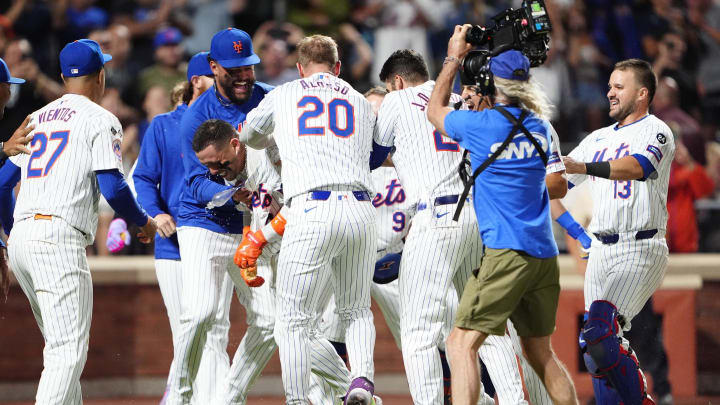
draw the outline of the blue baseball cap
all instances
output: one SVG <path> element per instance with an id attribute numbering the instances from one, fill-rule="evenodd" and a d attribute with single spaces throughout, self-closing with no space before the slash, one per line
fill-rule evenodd
<path id="1" fill-rule="evenodd" d="M 24 79 L 16 78 L 11 76 L 9 69 L 5 61 L 0 58 L 0 82 L 4 83 L 19 84 L 26 82 Z"/>
<path id="2" fill-rule="evenodd" d="M 104 66 L 104 64 L 112 59 L 111 55 L 103 53 L 98 43 L 89 39 L 81 39 L 69 43 L 62 49 L 59 56 L 62 73 L 64 77 L 75 77 L 87 75 L 97 71 Z"/>
<path id="3" fill-rule="evenodd" d="M 189 82 L 193 76 L 201 76 L 205 75 L 212 76 L 213 74 L 211 69 L 207 58 L 210 52 L 199 52 L 192 57 L 188 63 L 187 72 L 187 78 Z"/>
<path id="4" fill-rule="evenodd" d="M 232 69 L 233 68 L 258 64 L 260 61 L 259 57 L 254 53 L 252 42 L 250 35 L 244 31 L 234 28 L 230 28 L 220 31 L 214 35 L 211 42 L 210 57 L 218 63 L 224 68 Z"/>
<path id="5" fill-rule="evenodd" d="M 517 50 L 509 50 L 499 54 L 490 60 L 490 69 L 494 76 L 510 80 L 518 80 L 523 81 L 528 80 L 529 76 L 530 63 L 527 57 Z"/>
<path id="6" fill-rule="evenodd" d="M 181 32 L 176 28 L 172 27 L 168 27 L 157 31 L 157 32 L 154 38 L 154 48 L 157 48 L 161 46 L 176 45 L 180 43 L 183 39 Z"/>

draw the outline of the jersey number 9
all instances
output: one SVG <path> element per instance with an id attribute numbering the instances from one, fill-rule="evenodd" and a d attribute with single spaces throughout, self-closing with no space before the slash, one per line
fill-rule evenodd
<path id="1" fill-rule="evenodd" d="M 354 107 L 345 99 L 335 98 L 327 104 L 328 115 L 329 114 L 327 128 L 336 136 L 342 138 L 346 138 L 350 136 L 354 133 Z M 298 132 L 299 136 L 305 136 L 309 135 L 318 136 L 325 136 L 325 126 L 309 126 L 307 120 L 321 117 L 325 113 L 326 106 L 317 96 L 305 96 L 297 104 L 297 108 L 313 107 L 303 111 L 298 120 Z"/>

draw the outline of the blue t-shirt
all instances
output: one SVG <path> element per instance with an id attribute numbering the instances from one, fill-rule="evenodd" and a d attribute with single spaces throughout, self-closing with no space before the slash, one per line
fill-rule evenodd
<path id="1" fill-rule="evenodd" d="M 242 213 L 236 209 L 232 199 L 223 206 L 209 210 L 205 207 L 215 194 L 229 188 L 222 177 L 210 174 L 209 170 L 198 159 L 192 149 L 192 143 L 196 129 L 204 122 L 209 119 L 220 119 L 226 121 L 239 130 L 248 113 L 259 104 L 264 97 L 273 87 L 263 83 L 256 82 L 250 99 L 241 105 L 234 104 L 223 98 L 216 90 L 214 86 L 205 91 L 186 111 L 183 115 L 181 123 L 181 147 L 183 160 L 185 180 L 185 186 L 182 191 L 177 226 L 191 226 L 203 228 L 214 232 L 242 234 L 243 224 Z"/>
<path id="2" fill-rule="evenodd" d="M 529 255 L 539 258 L 554 257 L 559 253 L 552 232 L 549 205 L 549 197 L 545 183 L 545 167 L 533 144 L 520 131 L 501 155 L 478 176 L 473 187 L 473 202 L 483 243 L 488 247 L 498 249 L 506 248 L 525 251 Z M 446 133 L 470 153 L 473 172 L 500 146 L 513 126 L 498 110 L 488 109 L 480 112 L 472 111 L 453 111 L 446 116 L 444 123 Z M 549 155 L 551 137 L 548 123 L 531 114 L 522 122 Z M 504 107 L 516 117 L 520 117 L 520 109 L 516 107 Z"/>
<path id="3" fill-rule="evenodd" d="M 171 215 L 176 222 L 179 210 L 180 198 L 185 179 L 181 154 L 180 131 L 181 119 L 188 106 L 184 104 L 177 107 L 174 111 L 156 116 L 149 125 L 143 140 L 133 178 L 138 201 L 150 216 L 154 217 L 159 214 L 164 213 Z M 178 242 L 176 234 L 168 238 L 163 238 L 156 234 L 155 239 L 155 259 L 162 259 L 179 260 L 180 256 Z"/>

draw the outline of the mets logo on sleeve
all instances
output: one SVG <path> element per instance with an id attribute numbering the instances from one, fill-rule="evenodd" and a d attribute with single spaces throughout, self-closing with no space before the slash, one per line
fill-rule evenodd
<path id="1" fill-rule="evenodd" d="M 661 133 L 658 133 L 656 136 L 656 137 L 659 143 L 664 145 L 667 141 L 667 139 L 665 135 Z"/>
<path id="2" fill-rule="evenodd" d="M 114 140 L 112 145 L 114 154 L 115 154 L 116 158 L 120 161 L 122 160 L 121 145 L 121 140 L 117 139 L 115 140 Z"/>

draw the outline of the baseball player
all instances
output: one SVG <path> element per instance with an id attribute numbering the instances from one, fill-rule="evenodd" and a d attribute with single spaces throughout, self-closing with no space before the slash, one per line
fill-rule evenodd
<path id="1" fill-rule="evenodd" d="M 232 188 L 221 175 L 213 174 L 196 157 L 192 145 L 196 129 L 205 121 L 212 118 L 223 120 L 238 128 L 248 112 L 255 107 L 271 88 L 254 80 L 254 66 L 260 59 L 254 54 L 250 36 L 245 32 L 231 27 L 216 33 L 212 38 L 208 62 L 214 75 L 214 85 L 200 96 L 184 113 L 180 125 L 180 145 L 183 157 L 185 185 L 182 190 L 177 218 L 177 232 L 180 251 L 182 280 L 180 325 L 175 344 L 175 375 L 167 404 L 187 404 L 193 395 L 195 380 L 204 353 L 205 340 L 220 327 L 224 327 L 223 336 L 227 336 L 228 315 L 233 283 L 237 291 L 237 296 L 247 311 L 248 329 L 238 348 L 239 354 L 235 357 L 247 363 L 242 367 L 248 380 L 238 382 L 248 389 L 274 350 L 273 334 L 274 314 L 273 298 L 268 289 L 250 289 L 241 279 L 239 271 L 232 261 L 234 249 L 241 242 L 243 226 L 243 213 L 236 208 L 236 203 L 248 195 L 247 191 L 239 190 L 228 203 L 216 208 L 206 209 L 214 194 Z M 229 367 L 229 358 L 225 350 L 215 355 L 222 359 L 214 380 L 225 381 Z"/>
<path id="2" fill-rule="evenodd" d="M 581 345 L 588 370 L 592 373 L 595 397 L 598 404 L 620 403 L 631 404 L 652 403 L 635 355 L 622 335 L 622 330 L 630 330 L 630 322 L 661 283 L 666 269 L 668 250 L 664 236 L 667 222 L 667 197 L 670 169 L 675 150 L 673 134 L 665 123 L 647 111 L 656 89 L 657 80 L 649 64 L 636 58 L 616 63 L 609 80 L 608 98 L 610 106 L 609 116 L 618 123 L 592 132 L 564 160 L 570 183 L 577 184 L 589 178 L 594 203 L 592 219 L 588 229 L 600 243 L 592 247 L 586 271 L 584 288 L 586 321 L 581 332 Z"/>
<path id="3" fill-rule="evenodd" d="M 250 228 L 256 231 L 267 223 L 271 225 L 282 217 L 279 211 L 283 200 L 281 190 L 279 167 L 280 163 L 276 146 L 261 150 L 248 149 L 246 155 L 242 156 L 234 151 L 246 147 L 238 142 L 237 133 L 231 125 L 221 120 L 211 119 L 202 124 L 196 132 L 193 143 L 193 147 L 199 160 L 210 168 L 212 174 L 224 174 L 229 181 L 244 181 L 243 186 L 252 192 L 251 204 L 253 213 Z M 317 359 L 311 378 L 319 390 L 309 393 L 313 404 L 334 404 L 333 399 L 345 393 L 350 383 L 349 372 L 344 364 L 336 357 L 317 352 L 312 354 Z M 274 282 L 280 241 L 276 240 L 265 247 L 263 257 L 257 257 L 253 265 L 259 269 L 253 277 L 244 277 L 247 284 L 255 289 L 269 289 L 274 297 L 275 291 Z M 246 375 L 252 371 L 245 368 L 246 359 L 239 358 L 243 351 L 238 351 L 228 374 L 223 392 L 219 398 L 219 403 L 245 404 L 248 387 L 240 384 L 249 379 Z M 252 360 L 260 363 L 263 368 L 269 357 Z M 273 345 L 271 355 L 277 346 Z M 227 162 L 222 167 L 219 162 Z M 250 234 L 250 229 L 245 230 Z"/>
<path id="4" fill-rule="evenodd" d="M 31 154 L 25 145 L 31 140 L 27 136 L 35 126 L 28 126 L 30 116 L 28 116 L 21 125 L 9 139 L 5 142 L 0 142 L 0 166 L 1 168 L 9 156 L 13 156 L 19 153 L 24 153 Z M 10 84 L 15 83 L 20 84 L 25 82 L 25 80 L 11 76 L 6 63 L 0 57 L 0 120 L 4 114 L 4 109 L 10 97 Z M 9 288 L 9 281 L 7 261 L 5 253 L 6 246 L 0 239 L 0 301 L 5 302 Z M 1 200 L 11 202 L 0 210 L 0 229 L 5 222 L 12 223 L 11 213 L 14 208 L 14 198 L 10 189 L 0 191 L 0 196 L 6 195 L 7 199 Z"/>
<path id="5" fill-rule="evenodd" d="M 577 404 L 577 396 L 568 374 L 552 350 L 550 336 L 555 328 L 555 317 L 560 288 L 556 246 L 552 234 L 549 211 L 549 199 L 556 194 L 564 195 L 568 186 L 561 183 L 558 191 L 546 187 L 546 167 L 553 157 L 550 148 L 552 141 L 547 122 L 541 118 L 550 114 L 549 103 L 535 83 L 529 80 L 530 62 L 520 51 L 509 50 L 491 58 L 487 66 L 491 79 L 480 83 L 483 93 L 490 97 L 493 108 L 480 111 L 454 111 L 446 106 L 452 81 L 460 65 L 460 61 L 473 47 L 464 40 L 470 24 L 456 27 L 448 45 L 448 56 L 429 101 L 428 118 L 439 131 L 469 149 L 473 171 L 473 200 L 485 249 L 480 269 L 474 273 L 463 293 L 454 327 L 448 340 L 451 369 L 454 375 L 452 385 L 454 402 L 469 405 L 476 401 L 479 393 L 478 370 L 474 352 L 492 335 L 506 334 L 507 320 L 511 318 L 521 337 L 529 362 L 542 378 L 554 403 Z"/>
<path id="6" fill-rule="evenodd" d="M 179 139 L 181 120 L 189 105 L 193 104 L 202 93 L 213 85 L 212 73 L 207 58 L 209 52 L 200 52 L 189 60 L 187 72 L 187 89 L 184 93 L 182 102 L 174 111 L 156 116 L 150 124 L 144 138 L 132 177 L 139 202 L 155 220 L 158 225 L 158 233 L 155 238 L 155 266 L 158 283 L 166 307 L 174 342 L 179 330 L 181 304 L 180 300 L 182 285 L 180 253 L 176 234 L 176 223 L 184 177 L 184 172 L 176 170 L 182 166 L 182 153 Z M 223 319 L 218 319 L 216 328 L 211 332 L 203 349 L 204 353 L 196 377 L 198 390 L 194 399 L 196 404 L 209 404 L 223 382 L 215 369 L 222 364 L 222 353 L 226 350 L 227 340 L 226 332 L 229 325 L 223 325 Z M 175 360 L 169 369 L 168 386 L 174 377 Z M 108 242 L 122 241 L 118 235 L 109 235 Z"/>
<path id="7" fill-rule="evenodd" d="M 282 172 L 283 190 L 288 210 L 287 223 L 280 251 L 277 280 L 278 318 L 275 327 L 275 336 L 279 346 L 283 380 L 287 404 L 307 404 L 312 351 L 331 351 L 338 358 L 329 342 L 318 332 L 316 320 L 322 312 L 326 292 L 334 292 L 337 311 L 346 327 L 346 339 L 353 378 L 345 400 L 345 404 L 368 404 L 373 402 L 373 353 L 375 333 L 370 305 L 370 288 L 376 243 L 375 213 L 368 192 L 372 189 L 368 164 L 372 145 L 372 129 L 375 118 L 369 103 L 347 83 L 337 77 L 340 69 L 336 43 L 329 37 L 317 35 L 303 39 L 298 46 L 299 58 L 297 66 L 301 78 L 276 88 L 249 114 L 240 136 L 241 141 L 254 148 L 269 146 L 269 137 L 272 133 L 283 163 Z"/>
<path id="8" fill-rule="evenodd" d="M 444 139 L 427 120 L 426 107 L 435 82 L 429 81 L 427 69 L 421 56 L 412 50 L 395 51 L 385 63 L 380 78 L 391 92 L 386 97 L 378 113 L 376 133 L 380 145 L 385 148 L 396 147 L 393 161 L 408 199 L 419 203 L 412 227 L 407 237 L 400 267 L 399 286 L 400 290 L 401 330 L 403 357 L 413 399 L 416 404 L 437 404 L 443 401 L 443 374 L 438 350 L 444 340 L 443 330 L 452 312 L 445 302 L 451 282 L 457 291 L 462 291 L 471 272 L 479 266 L 482 250 L 476 222 L 472 209 L 463 212 L 459 223 L 452 221 L 452 213 L 463 187 L 456 170 L 462 158 L 462 151 L 458 144 Z M 489 367 L 493 381 L 497 381 L 501 402 L 521 403 L 524 396 L 514 353 L 509 337 L 492 337 L 492 343 L 481 350 L 480 355 Z M 450 100 L 454 103 L 462 100 L 459 95 Z"/>
<path id="9" fill-rule="evenodd" d="M 66 94 L 32 114 L 31 121 L 35 126 L 30 155 L 23 154 L 12 157 L 2 170 L 10 168 L 16 172 L 13 179 L 21 178 L 23 182 L 18 198 L 8 244 L 10 264 L 23 291 L 26 295 L 45 340 L 44 367 L 39 383 L 36 401 L 42 404 L 58 404 L 83 403 L 79 379 L 86 359 L 92 308 L 92 284 L 85 251 L 86 246 L 93 243 L 97 226 L 99 193 L 103 194 L 111 206 L 122 216 L 141 227 L 140 240 L 147 243 L 156 231 L 155 222 L 138 205 L 124 180 L 120 150 L 122 129 L 117 117 L 98 105 L 105 88 L 104 64 L 112 57 L 102 53 L 98 44 L 92 40 L 83 39 L 67 44 L 60 53 L 60 62 Z M 0 176 L 6 185 L 8 177 Z"/>

